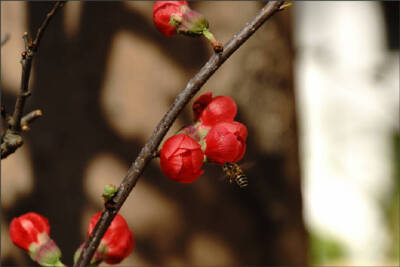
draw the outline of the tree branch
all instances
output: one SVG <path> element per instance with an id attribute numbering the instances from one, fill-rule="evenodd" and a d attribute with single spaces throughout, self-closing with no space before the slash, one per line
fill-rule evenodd
<path id="1" fill-rule="evenodd" d="M 32 62 L 36 52 L 38 49 L 42 36 L 50 21 L 53 17 L 57 10 L 65 4 L 59 1 L 56 2 L 51 11 L 47 14 L 45 19 L 42 23 L 38 30 L 35 38 L 33 42 L 28 38 L 28 34 L 24 33 L 23 37 L 25 41 L 25 46 L 26 50 L 22 54 L 22 61 L 21 59 L 22 70 L 20 92 L 17 99 L 13 115 L 13 123 L 11 127 L 12 130 L 17 131 L 21 128 L 20 121 L 22 117 L 23 110 L 26 98 L 30 95 L 28 88 Z"/>
<path id="2" fill-rule="evenodd" d="M 91 234 L 86 242 L 78 260 L 74 266 L 77 267 L 83 267 L 88 265 L 104 234 L 115 216 L 129 195 L 145 168 L 154 156 L 159 145 L 169 129 L 179 114 L 185 106 L 215 72 L 267 19 L 268 19 L 279 10 L 284 1 L 270 1 L 256 16 L 253 20 L 249 23 L 225 45 L 223 53 L 213 55 L 201 69 L 188 83 L 186 87 L 175 99 L 172 105 L 154 130 L 152 135 L 148 140 L 140 152 L 134 163 L 130 167 L 127 174 L 120 185 L 118 190 L 114 197 L 106 202 L 105 209 Z"/>
<path id="3" fill-rule="evenodd" d="M 20 89 L 13 112 L 12 118 L 9 122 L 9 128 L 2 138 L 1 149 L 1 159 L 5 158 L 21 146 L 22 146 L 23 142 L 21 134 L 21 119 L 23 115 L 23 111 L 27 97 L 32 93 L 28 89 L 29 82 L 32 64 L 33 59 L 39 47 L 40 41 L 50 21 L 53 17 L 57 10 L 63 6 L 64 2 L 57 1 L 54 5 L 51 11 L 49 12 L 39 28 L 33 41 L 29 40 L 28 33 L 24 33 L 23 37 L 25 44 L 25 49 L 21 55 L 22 59 L 21 60 L 22 69 Z"/>
<path id="4" fill-rule="evenodd" d="M 38 118 L 42 116 L 42 111 L 39 109 L 35 110 L 34 110 L 25 115 L 21 118 L 21 130 L 23 131 L 27 131 L 31 128 L 29 128 L 29 124 L 30 124 Z"/>

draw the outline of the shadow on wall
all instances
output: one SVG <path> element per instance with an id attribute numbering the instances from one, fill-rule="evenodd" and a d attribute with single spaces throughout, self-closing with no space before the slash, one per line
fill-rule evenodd
<path id="1" fill-rule="evenodd" d="M 129 198 L 141 202 L 139 191 L 142 185 L 149 185 L 152 190 L 177 207 L 180 215 L 176 232 L 159 232 L 167 222 L 160 218 L 155 218 L 153 235 L 135 231 L 136 247 L 131 260 L 127 259 L 125 264 L 156 265 L 214 265 L 219 262 L 223 265 L 306 265 L 306 236 L 302 220 L 302 214 L 299 170 L 297 152 L 297 139 L 292 78 L 292 60 L 289 15 L 283 13 L 272 20 L 267 27 L 262 28 L 236 62 L 246 59 L 253 51 L 266 58 L 255 68 L 248 69 L 246 82 L 241 81 L 242 64 L 228 71 L 237 87 L 252 86 L 251 97 L 238 101 L 239 110 L 245 110 L 238 120 L 248 123 L 250 135 L 246 157 L 257 164 L 248 173 L 250 185 L 246 192 L 214 179 L 222 174 L 217 166 L 206 167 L 206 175 L 193 185 L 181 185 L 168 181 L 160 171 L 157 160 L 148 166 L 142 179 Z M 151 20 L 120 2 L 96 3 L 83 2 L 80 23 L 76 34 L 68 39 L 64 29 L 64 12 L 57 14 L 48 28 L 35 61 L 33 95 L 28 101 L 26 111 L 39 107 L 44 111 L 44 117 L 36 122 L 26 137 L 30 150 L 34 176 L 33 192 L 18 199 L 11 208 L 3 209 L 3 217 L 8 224 L 12 218 L 29 211 L 35 211 L 48 217 L 52 228 L 52 236 L 63 252 L 64 263 L 70 265 L 75 250 L 83 240 L 82 227 L 85 214 L 102 208 L 100 191 L 94 193 L 100 197 L 94 201 L 85 194 L 92 188 L 85 188 L 84 180 L 88 164 L 99 154 L 111 155 L 127 167 L 134 159 L 144 142 L 139 136 L 122 137 L 110 124 L 102 106 L 101 91 L 107 76 L 113 39 L 118 32 L 126 31 L 148 42 L 167 57 L 181 73 L 184 82 L 166 97 L 169 103 L 193 73 L 209 58 L 209 46 L 204 42 L 183 37 L 165 38 L 154 30 Z M 278 121 L 288 118 L 285 130 L 261 146 L 251 135 L 261 138 L 274 128 L 263 101 L 251 102 L 258 96 L 268 97 L 278 95 L 285 100 L 286 108 L 271 111 Z M 52 3 L 36 3 L 30 2 L 28 6 L 29 32 L 35 32 L 46 11 L 51 8 Z M 155 74 L 164 73 L 157 62 L 151 62 L 154 73 L 137 72 L 131 74 L 129 69 L 118 70 L 149 80 L 158 78 Z M 132 108 L 140 104 L 142 95 L 151 94 L 144 88 L 131 88 Z M 266 47 L 264 43 L 271 39 L 286 45 L 285 53 L 274 56 L 274 46 Z M 150 119 L 160 120 L 161 116 L 150 106 L 139 115 L 143 121 Z M 4 104 L 9 107 L 13 106 L 15 96 L 4 90 Z M 14 258 L 3 255 L 2 265 L 17 265 Z M 134 211 L 125 206 L 122 210 L 139 223 Z M 272 89 L 265 89 L 271 78 L 266 70 L 274 71 Z M 190 123 L 191 113 L 185 112 L 182 123 Z M 282 138 L 278 147 L 271 145 L 278 137 Z M 263 113 L 256 119 L 251 117 L 261 109 Z M 153 204 L 144 202 L 139 204 L 144 209 Z M 124 60 L 139 65 L 132 57 Z M 232 92 L 232 98 L 243 94 Z M 234 20 L 236 15 L 232 13 L 229 19 Z M 114 81 L 116 87 L 124 85 Z M 289 63 L 279 65 L 279 60 Z M 134 51 L 138 56 L 143 51 Z"/>

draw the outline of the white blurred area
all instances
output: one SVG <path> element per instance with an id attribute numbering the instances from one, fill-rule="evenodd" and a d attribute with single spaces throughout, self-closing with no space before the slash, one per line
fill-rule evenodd
<path id="1" fill-rule="evenodd" d="M 299 127 L 303 176 L 304 216 L 309 231 L 337 240 L 345 246 L 349 255 L 345 265 L 372 266 L 392 265 L 385 254 L 391 246 L 391 241 L 379 202 L 392 188 L 393 153 L 392 134 L 399 129 L 399 51 L 392 52 L 387 49 L 383 11 L 379 2 L 296 2 L 294 27 L 297 57 L 296 62 L 297 105 L 299 117 Z"/>

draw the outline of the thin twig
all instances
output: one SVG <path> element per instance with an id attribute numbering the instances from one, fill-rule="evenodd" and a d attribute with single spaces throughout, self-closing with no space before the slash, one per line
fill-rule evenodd
<path id="1" fill-rule="evenodd" d="M 57 1 L 54 5 L 50 12 L 46 16 L 46 17 L 37 31 L 35 39 L 33 41 L 28 38 L 28 33 L 24 33 L 23 37 L 25 44 L 25 51 L 22 52 L 21 57 L 22 72 L 21 77 L 20 90 L 17 97 L 12 118 L 9 123 L 9 128 L 6 132 L 1 144 L 1 158 L 3 159 L 13 152 L 23 144 L 21 133 L 21 120 L 26 100 L 31 93 L 28 89 L 29 82 L 32 64 L 33 59 L 39 47 L 40 41 L 50 21 L 53 17 L 57 10 L 63 6 L 64 2 Z M 16 137 L 19 142 L 14 142 Z M 7 135 L 11 135 L 8 139 Z"/>
<path id="2" fill-rule="evenodd" d="M 21 127 L 22 131 L 27 131 L 31 128 L 29 128 L 29 124 L 30 124 L 38 118 L 42 116 L 43 114 L 41 110 L 39 109 L 35 110 L 34 110 L 25 115 L 21 118 Z"/>
<path id="3" fill-rule="evenodd" d="M 86 242 L 78 260 L 74 266 L 77 267 L 83 267 L 88 266 L 90 261 L 109 225 L 129 195 L 145 168 L 151 160 L 161 141 L 179 114 L 190 100 L 200 89 L 205 83 L 226 60 L 268 19 L 279 10 L 284 1 L 270 1 L 259 13 L 259 14 L 225 45 L 223 53 L 213 55 L 201 69 L 188 83 L 185 89 L 179 93 L 172 105 L 154 130 L 152 135 L 143 147 L 135 161 L 129 169 L 127 174 L 120 185 L 118 191 L 114 197 L 109 200 L 105 206 L 105 210 L 102 214 L 94 229 Z"/>
<path id="4" fill-rule="evenodd" d="M 58 8 L 62 8 L 64 6 L 65 2 L 59 1 L 55 3 L 55 4 L 51 11 L 47 14 L 45 19 L 42 24 L 39 28 L 36 35 L 35 39 L 33 41 L 33 49 L 37 49 L 39 45 L 44 32 L 48 25 L 50 21 L 58 9 Z"/>
<path id="5" fill-rule="evenodd" d="M 16 131 L 20 130 L 20 123 L 26 98 L 30 95 L 28 88 L 29 81 L 31 69 L 32 61 L 39 46 L 40 41 L 46 28 L 56 12 L 59 8 L 63 6 L 64 2 L 56 2 L 51 11 L 47 14 L 45 19 L 41 25 L 38 30 L 35 38 L 33 42 L 29 40 L 27 33 L 24 34 L 25 46 L 28 48 L 22 54 L 22 61 L 21 59 L 22 70 L 20 92 L 17 99 L 13 115 L 13 121 L 12 130 Z"/>

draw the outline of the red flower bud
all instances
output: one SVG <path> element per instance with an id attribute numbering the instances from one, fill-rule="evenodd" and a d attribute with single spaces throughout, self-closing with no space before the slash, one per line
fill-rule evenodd
<path id="1" fill-rule="evenodd" d="M 180 25 L 178 24 L 174 26 L 170 24 L 171 20 L 177 20 L 182 19 L 184 11 L 182 6 L 188 6 L 187 1 L 158 1 L 154 4 L 153 11 L 153 21 L 157 29 L 163 34 L 167 36 L 173 36 L 178 32 L 176 27 Z"/>
<path id="2" fill-rule="evenodd" d="M 39 239 L 39 235 L 44 234 L 48 236 L 50 232 L 50 227 L 47 219 L 38 214 L 33 212 L 29 212 L 19 217 L 15 218 L 11 221 L 9 233 L 12 241 L 15 245 L 29 252 L 29 247 L 33 242 L 38 244 L 42 241 Z"/>
<path id="3" fill-rule="evenodd" d="M 163 34 L 167 36 L 172 36 L 178 33 L 194 37 L 204 35 L 210 42 L 213 47 L 214 51 L 218 53 L 223 51 L 223 45 L 219 43 L 209 30 L 209 24 L 205 17 L 200 13 L 189 8 L 187 1 L 157 1 L 153 8 L 153 21 L 157 29 Z"/>
<path id="4" fill-rule="evenodd" d="M 247 129 L 245 125 L 235 121 L 230 122 L 226 122 L 220 123 L 212 127 L 205 138 L 206 142 L 206 146 L 205 153 L 208 161 L 215 162 L 222 164 L 229 162 L 233 163 L 239 161 L 243 156 L 246 150 Z"/>
<path id="5" fill-rule="evenodd" d="M 166 176 L 175 181 L 182 183 L 190 183 L 195 181 L 204 171 L 200 169 L 203 163 L 204 155 L 199 144 L 193 139 L 185 134 L 181 133 L 182 134 L 175 135 L 169 138 L 164 144 L 160 153 L 160 161 L 162 170 Z"/>
<path id="6" fill-rule="evenodd" d="M 65 266 L 60 260 L 61 256 L 61 252 L 55 242 L 49 237 L 50 227 L 47 219 L 36 213 L 30 212 L 16 218 L 11 221 L 9 234 L 13 243 L 28 252 L 31 258 L 42 266 Z"/>
<path id="7" fill-rule="evenodd" d="M 134 247 L 134 235 L 130 230 L 128 225 L 124 218 L 119 214 L 117 214 L 111 223 L 105 234 L 102 239 L 96 253 L 95 257 L 98 262 L 99 258 L 109 264 L 118 264 L 131 253 Z M 98 212 L 91 218 L 88 231 L 88 236 L 90 235 L 99 219 L 102 213 Z"/>
<path id="8" fill-rule="evenodd" d="M 218 96 L 213 98 L 211 91 L 202 95 L 194 101 L 193 106 L 193 110 L 195 119 L 200 120 L 202 124 L 208 126 L 212 126 L 221 122 L 232 122 L 237 112 L 237 106 L 233 99 L 227 96 Z"/>

